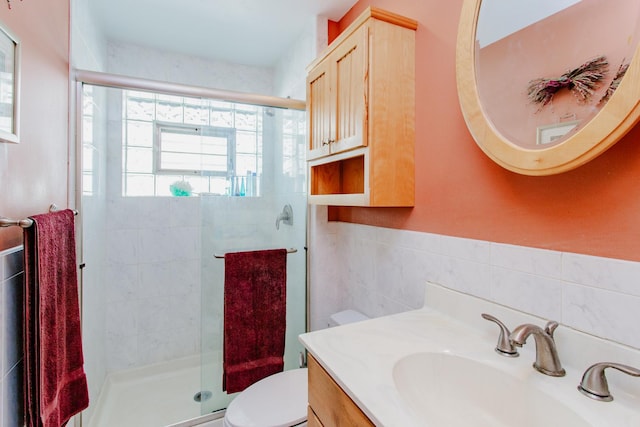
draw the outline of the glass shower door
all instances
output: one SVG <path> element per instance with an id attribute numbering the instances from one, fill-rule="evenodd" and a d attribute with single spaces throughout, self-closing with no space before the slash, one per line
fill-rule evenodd
<path id="1" fill-rule="evenodd" d="M 224 283 L 224 254 L 229 252 L 281 248 L 287 248 L 292 252 L 287 255 L 287 279 L 285 369 L 299 368 L 299 356 L 303 349 L 296 337 L 306 329 L 306 202 L 305 112 L 267 107 L 232 104 L 228 108 L 221 106 L 214 112 L 219 117 L 224 117 L 234 126 L 236 143 L 232 167 L 226 179 L 224 194 L 200 194 L 201 240 L 202 255 L 201 264 L 201 375 L 201 403 L 202 415 L 224 410 L 237 394 L 228 394 L 222 390 L 222 366 Z M 292 225 L 281 222 L 276 228 L 276 221 L 286 204 L 292 207 Z"/>
<path id="2" fill-rule="evenodd" d="M 306 177 L 304 112 L 239 104 L 198 97 L 82 83 L 78 126 L 79 144 L 78 186 L 83 225 L 83 340 L 92 407 L 83 414 L 84 426 L 150 426 L 169 425 L 224 409 L 234 396 L 222 392 L 222 332 L 224 261 L 213 256 L 236 250 L 293 248 L 298 251 L 287 256 L 287 312 L 285 369 L 298 368 L 298 354 L 303 350 L 296 337 L 305 330 L 306 301 L 305 296 Z M 293 206 L 293 224 L 274 225 L 285 204 Z"/>

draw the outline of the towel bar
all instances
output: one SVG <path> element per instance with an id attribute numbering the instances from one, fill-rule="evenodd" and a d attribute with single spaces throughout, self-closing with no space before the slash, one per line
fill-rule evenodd
<path id="1" fill-rule="evenodd" d="M 225 258 L 225 254 L 214 253 L 214 257 L 218 259 L 223 259 Z M 296 253 L 297 251 L 297 249 L 293 248 L 287 248 L 287 252 L 288 254 L 292 253 Z"/>
<path id="2" fill-rule="evenodd" d="M 17 220 L 4 217 L 0 217 L 0 227 L 21 226 L 19 227 L 26 228 L 33 226 L 33 221 L 28 218 Z M 55 204 L 51 204 L 48 212 L 54 212 L 58 210 L 58 208 Z M 78 216 L 78 211 L 74 210 L 73 209 L 74 215 Z"/>

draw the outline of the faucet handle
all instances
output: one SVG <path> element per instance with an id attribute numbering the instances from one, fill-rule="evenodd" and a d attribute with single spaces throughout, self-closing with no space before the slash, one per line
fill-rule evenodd
<path id="1" fill-rule="evenodd" d="M 545 328 L 545 332 L 552 338 L 553 338 L 554 331 L 558 328 L 559 324 L 558 322 L 554 321 L 550 321 L 546 324 Z"/>
<path id="2" fill-rule="evenodd" d="M 518 357 L 519 355 L 515 347 L 509 339 L 510 333 L 509 329 L 498 319 L 491 315 L 482 312 L 481 316 L 485 319 L 495 323 L 499 326 L 500 330 L 500 334 L 498 340 L 495 350 L 498 354 L 508 357 Z"/>
<path id="3" fill-rule="evenodd" d="M 613 396 L 609 393 L 608 383 L 604 371 L 607 368 L 613 368 L 635 377 L 640 377 L 640 370 L 623 364 L 608 362 L 601 363 L 596 363 L 588 368 L 583 375 L 580 385 L 578 385 L 578 390 L 585 395 L 595 400 L 608 402 L 613 400 Z"/>

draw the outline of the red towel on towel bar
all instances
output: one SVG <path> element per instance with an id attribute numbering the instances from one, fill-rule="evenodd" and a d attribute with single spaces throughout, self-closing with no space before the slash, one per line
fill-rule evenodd
<path id="1" fill-rule="evenodd" d="M 286 321 L 286 249 L 230 253 L 225 254 L 225 274 L 223 376 L 223 389 L 230 393 L 238 392 L 261 379 L 283 370 Z"/>
<path id="2" fill-rule="evenodd" d="M 70 418 L 87 407 L 89 400 L 86 377 L 83 366 L 75 245 L 74 214 L 70 209 L 31 217 L 34 222 L 32 226 L 24 229 L 25 284 L 25 420 L 27 427 L 63 427 Z"/>

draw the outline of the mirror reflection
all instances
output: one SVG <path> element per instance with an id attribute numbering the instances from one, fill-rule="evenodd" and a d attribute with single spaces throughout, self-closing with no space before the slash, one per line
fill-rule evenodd
<path id="1" fill-rule="evenodd" d="M 623 77 L 638 42 L 638 19 L 640 15 L 640 1 L 630 0 L 482 0 L 476 30 L 476 82 L 481 106 L 485 115 L 497 132 L 517 146 L 529 149 L 544 149 L 561 143 L 587 124 L 609 100 Z"/>

